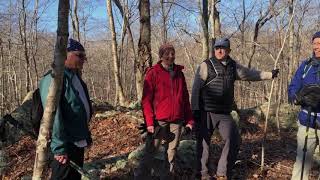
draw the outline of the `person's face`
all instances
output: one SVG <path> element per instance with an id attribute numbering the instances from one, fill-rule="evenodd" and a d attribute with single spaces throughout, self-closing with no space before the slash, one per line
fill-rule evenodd
<path id="1" fill-rule="evenodd" d="M 214 50 L 214 55 L 217 60 L 223 60 L 229 55 L 230 51 L 230 50 L 229 48 L 221 47 L 215 47 Z"/>
<path id="2" fill-rule="evenodd" d="M 83 68 L 83 65 L 84 63 L 87 59 L 86 55 L 84 51 L 70 51 L 72 52 L 68 52 L 67 58 L 72 60 L 74 64 L 75 67 L 73 68 L 80 70 L 84 69 Z"/>
<path id="3" fill-rule="evenodd" d="M 312 43 L 313 50 L 315 57 L 320 58 L 320 38 L 315 38 Z"/>
<path id="4" fill-rule="evenodd" d="M 164 63 L 168 65 L 170 65 L 174 63 L 175 59 L 175 51 L 172 49 L 168 49 L 170 50 L 166 50 L 162 56 L 161 59 L 163 62 Z"/>

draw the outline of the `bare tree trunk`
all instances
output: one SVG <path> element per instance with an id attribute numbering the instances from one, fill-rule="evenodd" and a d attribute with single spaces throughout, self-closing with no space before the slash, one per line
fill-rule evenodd
<path id="1" fill-rule="evenodd" d="M 219 12 L 216 7 L 220 0 L 211 0 L 211 13 L 210 17 L 211 25 L 211 45 L 213 45 L 217 37 L 218 39 L 221 35 L 221 28 L 220 21 Z M 212 54 L 212 46 L 209 50 L 210 54 Z"/>
<path id="2" fill-rule="evenodd" d="M 209 19 L 208 14 L 208 0 L 199 0 L 199 8 L 201 11 L 200 17 L 201 21 L 202 31 L 202 59 L 204 60 L 209 58 L 209 39 L 208 22 Z"/>
<path id="3" fill-rule="evenodd" d="M 94 80 L 92 76 L 91 77 L 90 79 L 92 91 L 93 97 L 95 100 L 97 97 L 95 87 Z"/>
<path id="4" fill-rule="evenodd" d="M 23 90 L 22 85 L 22 79 L 20 75 L 20 78 L 18 74 L 17 76 L 18 76 L 17 78 L 19 82 L 18 84 L 18 88 L 16 92 L 17 92 L 18 96 L 18 104 L 19 106 L 22 99 L 22 90 L 23 92 L 22 88 Z M 22 62 L 21 53 L 22 52 L 18 51 L 18 62 L 19 60 L 18 67 L 18 72 L 21 73 L 22 73 Z"/>
<path id="5" fill-rule="evenodd" d="M 29 53 L 27 45 L 27 36 L 26 32 L 27 24 L 27 17 L 25 4 L 25 0 L 22 0 L 21 3 L 22 9 L 19 16 L 20 16 L 19 23 L 19 27 L 20 37 L 23 47 L 24 52 L 24 56 L 26 63 L 26 92 L 29 92 L 30 90 L 30 78 L 31 80 L 30 73 L 30 64 Z"/>
<path id="6" fill-rule="evenodd" d="M 280 138 L 280 131 L 281 133 L 280 126 L 280 118 L 279 116 L 281 104 L 282 94 L 282 87 L 283 79 L 283 75 L 280 75 L 278 82 L 279 83 L 278 86 L 278 93 L 276 101 L 277 100 L 276 118 L 277 125 L 278 135 Z"/>
<path id="7" fill-rule="evenodd" d="M 59 0 L 58 15 L 58 25 L 57 36 L 54 55 L 54 60 L 52 68 L 53 77 L 53 81 L 50 85 L 48 94 L 47 98 L 47 102 L 45 107 L 43 117 L 41 122 L 37 144 L 36 154 L 33 175 L 33 180 L 43 179 L 44 171 L 48 161 L 48 146 L 51 132 L 53 124 L 53 119 L 55 114 L 56 108 L 60 100 L 60 96 L 61 92 L 63 79 L 64 61 L 66 58 L 66 51 L 68 35 L 68 23 L 69 5 L 69 0 Z"/>
<path id="8" fill-rule="evenodd" d="M 251 68 L 251 64 L 255 53 L 256 51 L 257 42 L 260 29 L 264 26 L 266 22 L 267 22 L 271 19 L 279 14 L 279 11 L 277 14 L 273 13 L 270 13 L 274 6 L 277 1 L 278 0 L 273 0 L 271 1 L 270 2 L 270 6 L 263 15 L 261 15 L 257 21 L 256 21 L 254 30 L 254 34 L 252 38 L 252 46 L 250 50 L 250 55 L 248 65 L 249 68 Z"/>
<path id="9" fill-rule="evenodd" d="M 166 8 L 164 5 L 164 0 L 160 0 L 161 9 L 162 21 L 162 29 L 161 33 L 162 39 L 162 43 L 166 43 L 167 41 L 168 28 L 167 26 L 168 16 L 170 12 L 172 5 L 172 3 L 170 3 L 170 5 L 167 11 Z"/>
<path id="10" fill-rule="evenodd" d="M 38 49 L 38 18 L 38 8 L 39 0 L 35 0 L 34 12 L 32 20 L 33 29 L 31 30 L 33 31 L 32 36 L 32 40 L 30 45 L 32 57 L 33 62 L 34 66 L 34 72 L 36 77 L 36 81 L 34 82 L 38 82 L 39 80 L 39 76 L 38 72 L 37 63 L 36 57 Z"/>
<path id="11" fill-rule="evenodd" d="M 151 33 L 150 12 L 150 4 L 149 0 L 140 0 L 139 4 L 140 22 L 140 36 L 138 44 L 138 52 L 139 62 L 137 63 L 136 82 L 137 95 L 139 102 L 142 98 L 143 86 L 145 72 L 147 67 L 151 67 L 152 66 L 151 45 Z"/>
<path id="12" fill-rule="evenodd" d="M 271 84 L 269 96 L 267 110 L 265 121 L 264 130 L 264 134 L 262 142 L 261 155 L 261 171 L 263 171 L 264 170 L 265 146 L 266 141 L 267 137 L 267 131 L 269 116 L 269 114 L 271 103 L 275 80 L 273 79 Z M 281 47 L 279 51 L 276 59 L 274 63 L 274 68 L 276 68 L 281 55 L 284 48 L 285 43 L 287 39 L 287 35 L 289 30 L 288 28 L 285 33 L 283 41 L 280 45 L 281 45 Z M 290 24 L 293 23 L 294 10 L 293 8 L 293 13 L 291 17 L 290 16 L 289 26 L 290 28 Z"/>
<path id="13" fill-rule="evenodd" d="M 210 15 L 211 21 L 211 36 L 214 40 L 215 39 L 221 36 L 221 30 L 220 17 L 220 13 L 217 9 L 217 4 L 222 0 L 212 0 L 211 7 L 211 17 Z"/>
<path id="14" fill-rule="evenodd" d="M 4 109 L 5 105 L 4 100 L 5 102 L 5 95 L 4 97 L 5 91 L 5 84 L 4 86 L 5 80 L 5 71 L 4 73 L 5 68 L 3 52 L 2 40 L 0 36 L 0 58 L 2 67 L 1 70 L 1 91 L 0 96 L 1 100 L 0 109 L 0 116 L 3 116 L 4 114 Z"/>
<path id="15" fill-rule="evenodd" d="M 295 62 L 294 57 L 295 57 L 294 54 L 294 23 L 291 23 L 290 27 L 289 28 L 289 36 L 288 40 L 289 48 L 289 60 L 288 58 L 289 64 L 289 71 L 288 75 L 290 78 L 293 74 L 293 70 Z M 289 16 L 288 16 L 290 19 L 293 13 L 293 8 L 294 0 L 288 0 L 289 6 Z"/>
<path id="16" fill-rule="evenodd" d="M 128 16 L 129 12 L 126 10 L 129 8 L 123 8 L 120 3 L 119 0 L 113 0 L 113 1 L 117 7 L 119 9 L 120 13 L 124 19 L 124 23 L 125 22 L 128 34 L 128 36 L 129 46 L 132 51 L 133 55 L 133 69 L 136 76 L 138 71 L 137 69 L 139 62 L 136 53 L 133 36 L 132 33 L 129 21 L 129 17 Z M 138 83 L 136 82 L 137 100 L 140 101 L 142 96 L 142 89 L 138 89 Z"/>
<path id="17" fill-rule="evenodd" d="M 184 52 L 187 57 L 188 60 L 188 64 L 191 70 L 192 76 L 194 76 L 195 72 L 194 64 L 195 62 L 192 55 L 191 54 L 188 48 L 182 38 L 180 34 L 181 33 L 177 33 L 177 35 L 179 39 L 179 40 L 182 44 L 184 49 Z"/>
<path id="18" fill-rule="evenodd" d="M 73 34 L 73 38 L 80 42 L 80 32 L 79 25 L 78 10 L 78 0 L 74 0 L 73 3 L 73 7 L 71 19 L 72 19 L 72 24 Z"/>
<path id="19" fill-rule="evenodd" d="M 123 88 L 121 83 L 119 71 L 119 65 L 118 61 L 119 61 L 118 55 L 116 35 L 114 23 L 113 14 L 112 9 L 111 0 L 107 0 L 107 7 L 109 19 L 109 25 L 111 30 L 112 38 L 112 52 L 114 68 L 114 73 L 116 89 L 117 96 L 116 97 L 119 101 L 119 105 L 122 106 L 127 106 L 127 103 L 123 92 Z"/>
<path id="20" fill-rule="evenodd" d="M 241 23 L 239 28 L 241 33 L 241 51 L 240 49 L 241 53 L 241 61 L 245 62 L 245 51 L 246 47 L 245 40 L 245 29 L 246 13 L 246 4 L 245 2 L 247 1 L 243 0 L 242 1 L 243 15 Z"/>
<path id="21" fill-rule="evenodd" d="M 162 32 L 161 30 L 162 34 L 161 32 L 162 38 L 162 43 L 166 43 L 167 41 L 167 26 L 166 22 L 167 24 L 167 19 L 165 18 L 167 18 L 165 14 L 167 13 L 165 13 L 165 9 L 164 5 L 163 0 L 160 0 L 161 9 L 162 17 Z"/>

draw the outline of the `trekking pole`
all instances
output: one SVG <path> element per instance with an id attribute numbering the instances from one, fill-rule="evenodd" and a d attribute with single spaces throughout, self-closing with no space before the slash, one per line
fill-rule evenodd
<path id="1" fill-rule="evenodd" d="M 319 147 L 319 153 L 318 151 L 320 157 L 320 144 L 319 137 L 317 131 L 319 127 L 320 129 L 320 125 L 318 123 L 316 118 L 318 118 L 318 116 L 316 116 L 315 120 L 317 124 L 316 123 L 315 131 L 317 144 Z M 320 180 L 320 175 L 319 173 L 318 180 Z"/>
<path id="2" fill-rule="evenodd" d="M 91 180 L 91 178 L 89 174 L 82 168 L 76 164 L 76 163 L 71 160 L 69 162 L 71 167 L 73 168 L 82 175 L 85 179 L 90 180 Z"/>
<path id="3" fill-rule="evenodd" d="M 311 114 L 312 108 L 310 107 L 308 107 L 307 125 L 306 129 L 305 140 L 303 150 L 303 158 L 302 163 L 301 178 L 299 179 L 303 180 L 303 175 L 305 162 L 307 147 L 308 135 L 311 119 Z"/>

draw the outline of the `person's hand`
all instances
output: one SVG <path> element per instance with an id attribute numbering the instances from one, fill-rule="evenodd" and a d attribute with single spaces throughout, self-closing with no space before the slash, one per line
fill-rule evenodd
<path id="1" fill-rule="evenodd" d="M 271 71 L 272 75 L 272 79 L 276 78 L 277 76 L 278 78 L 279 70 L 280 69 L 275 69 Z"/>
<path id="2" fill-rule="evenodd" d="M 299 105 L 310 107 L 314 109 L 318 107 L 319 103 L 319 99 L 316 95 L 316 94 L 309 95 L 305 96 L 303 94 L 299 93 L 297 93 L 296 96 L 294 103 L 294 104 Z"/>
<path id="3" fill-rule="evenodd" d="M 54 155 L 54 157 L 58 162 L 62 164 L 66 164 L 68 160 L 68 156 L 66 155 Z"/>
<path id="4" fill-rule="evenodd" d="M 147 128 L 147 132 L 153 134 L 154 132 L 154 126 L 148 126 Z"/>
<path id="5" fill-rule="evenodd" d="M 187 124 L 186 127 L 186 128 L 190 129 L 190 132 L 193 128 L 194 127 L 190 124 Z"/>
<path id="6" fill-rule="evenodd" d="M 147 132 L 147 127 L 145 123 L 141 123 L 139 127 L 138 128 L 140 132 L 140 134 L 145 134 L 143 133 Z"/>
<path id="7" fill-rule="evenodd" d="M 187 124 L 184 129 L 184 134 L 187 135 L 191 133 L 192 132 L 192 128 L 193 128 L 191 124 Z"/>

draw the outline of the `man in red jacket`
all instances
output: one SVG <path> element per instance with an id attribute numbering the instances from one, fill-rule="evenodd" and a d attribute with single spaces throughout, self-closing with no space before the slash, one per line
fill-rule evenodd
<path id="1" fill-rule="evenodd" d="M 150 179 L 152 163 L 155 154 L 159 149 L 162 140 L 164 140 L 164 147 L 166 148 L 168 157 L 168 162 L 163 164 L 161 168 L 161 175 L 160 179 L 170 179 L 170 174 L 173 170 L 174 164 L 174 159 L 179 142 L 180 137 L 183 124 L 186 124 L 186 129 L 191 130 L 194 122 L 191 111 L 187 87 L 184 75 L 182 71 L 183 67 L 174 63 L 175 59 L 175 48 L 170 44 L 163 44 L 159 50 L 159 55 L 160 61 L 148 70 L 145 77 L 142 101 L 143 112 L 147 128 L 148 136 L 147 134 L 145 153 L 140 162 L 139 166 L 135 172 L 135 179 Z"/>

